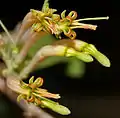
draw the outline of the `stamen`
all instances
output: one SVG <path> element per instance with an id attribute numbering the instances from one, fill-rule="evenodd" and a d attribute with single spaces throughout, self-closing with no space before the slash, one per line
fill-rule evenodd
<path id="1" fill-rule="evenodd" d="M 100 17 L 90 18 L 86 18 L 75 20 L 72 22 L 76 22 L 88 20 L 108 20 L 109 18 L 109 16 L 105 17 Z"/>
<path id="2" fill-rule="evenodd" d="M 60 15 L 56 14 L 52 14 L 54 15 L 52 17 L 53 21 L 58 22 L 60 19 Z"/>
<path id="3" fill-rule="evenodd" d="M 69 28 L 65 30 L 64 29 L 64 34 L 69 37 L 71 34 L 71 29 Z"/>
<path id="4" fill-rule="evenodd" d="M 44 91 L 40 93 L 37 95 L 49 98 L 59 99 L 60 97 L 60 95 L 59 94 L 55 94 L 47 92 L 48 91 Z"/>
<path id="5" fill-rule="evenodd" d="M 71 24 L 73 20 L 72 17 L 68 16 L 66 16 L 66 18 L 69 22 L 69 24 Z"/>
<path id="6" fill-rule="evenodd" d="M 52 18 L 45 16 L 47 17 L 43 17 L 47 20 L 52 20 Z"/>
<path id="7" fill-rule="evenodd" d="M 77 18 L 77 12 L 76 11 L 72 11 L 67 15 L 70 16 L 73 20 Z"/>
<path id="8" fill-rule="evenodd" d="M 73 40 L 74 39 L 76 38 L 76 32 L 72 30 L 71 33 L 72 34 L 68 37 Z"/>
<path id="9" fill-rule="evenodd" d="M 34 102 L 35 99 L 34 96 L 32 96 L 28 99 L 26 100 L 29 102 Z"/>
<path id="10" fill-rule="evenodd" d="M 96 30 L 97 26 L 97 25 L 86 24 L 82 23 L 72 23 L 73 26 L 69 27 L 72 29 L 81 28 L 87 29 Z"/>

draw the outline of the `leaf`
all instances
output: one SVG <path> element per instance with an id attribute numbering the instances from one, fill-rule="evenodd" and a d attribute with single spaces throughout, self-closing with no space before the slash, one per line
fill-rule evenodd
<path id="1" fill-rule="evenodd" d="M 73 78 L 80 78 L 84 75 L 85 71 L 85 63 L 81 61 L 75 57 L 70 57 L 72 58 L 69 58 L 67 67 L 65 71 L 66 75 Z"/>
<path id="2" fill-rule="evenodd" d="M 29 50 L 28 55 L 31 57 L 33 57 L 38 50 L 42 47 L 46 45 L 51 44 L 55 41 L 55 38 L 51 35 L 50 34 L 43 36 L 43 37 L 36 41 L 33 45 Z"/>
<path id="3" fill-rule="evenodd" d="M 54 57 L 49 57 L 44 60 L 40 63 L 38 65 L 37 69 L 42 69 L 40 68 L 44 69 L 42 68 L 47 68 L 52 66 L 61 62 L 66 62 L 68 59 L 66 57 L 62 57 L 52 56 Z"/>

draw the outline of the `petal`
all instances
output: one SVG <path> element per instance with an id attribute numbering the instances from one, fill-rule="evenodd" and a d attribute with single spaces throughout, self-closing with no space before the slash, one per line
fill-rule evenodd
<path id="1" fill-rule="evenodd" d="M 20 87 L 24 89 L 25 88 L 29 88 L 28 85 L 29 84 L 24 83 L 26 82 L 20 81 Z"/>
<path id="2" fill-rule="evenodd" d="M 84 52 L 79 52 L 72 48 L 68 48 L 66 52 L 66 55 L 64 55 L 68 57 L 72 56 L 76 57 L 81 60 L 85 62 L 92 62 L 93 60 L 92 56 L 91 56 L 88 54 Z"/>
<path id="3" fill-rule="evenodd" d="M 76 11 L 72 11 L 67 15 L 69 16 L 73 19 L 76 19 L 77 17 L 77 12 Z"/>
<path id="4" fill-rule="evenodd" d="M 40 98 L 41 102 L 41 105 L 44 107 L 46 107 L 58 113 L 63 115 L 67 115 L 71 113 L 69 109 L 66 107 L 58 104 L 58 103 L 51 100 L 43 97 L 35 93 L 32 94 L 34 95 L 39 98 Z"/>
<path id="5" fill-rule="evenodd" d="M 71 113 L 69 109 L 68 108 L 57 103 L 52 101 L 41 100 L 42 104 L 46 107 L 62 115 L 67 115 Z"/>
<path id="6" fill-rule="evenodd" d="M 29 84 L 32 84 L 34 81 L 34 76 L 32 76 L 29 80 Z"/>
<path id="7" fill-rule="evenodd" d="M 28 95 L 27 101 L 30 102 L 34 102 L 35 98 L 33 95 L 29 97 Z"/>
<path id="8" fill-rule="evenodd" d="M 90 56 L 90 55 L 83 52 L 77 52 L 76 55 L 77 58 L 85 62 L 92 62 L 93 60 L 92 56 Z"/>
<path id="9" fill-rule="evenodd" d="M 60 95 L 58 94 L 54 94 L 47 92 L 42 92 L 40 95 L 44 97 L 50 98 L 59 99 L 60 97 Z"/>
<path id="10" fill-rule="evenodd" d="M 99 51 L 98 51 L 94 45 L 90 44 L 85 48 L 84 47 L 84 51 L 89 52 L 89 54 L 90 54 L 98 60 L 102 65 L 106 67 L 110 67 L 110 60 L 103 54 Z"/>
<path id="11" fill-rule="evenodd" d="M 42 86 L 43 84 L 43 79 L 40 77 L 38 78 L 34 81 L 34 84 L 38 87 Z"/>
<path id="12" fill-rule="evenodd" d="M 19 96 L 18 94 L 17 101 L 20 102 L 20 100 L 25 99 L 26 99 L 26 95 L 22 94 L 20 94 Z"/>
<path id="13" fill-rule="evenodd" d="M 106 67 L 110 67 L 111 63 L 110 65 L 110 60 L 103 54 L 101 52 L 97 51 L 94 56 L 102 65 Z"/>
<path id="14" fill-rule="evenodd" d="M 61 13 L 61 17 L 62 19 L 66 17 L 65 16 L 66 10 L 65 10 Z"/>

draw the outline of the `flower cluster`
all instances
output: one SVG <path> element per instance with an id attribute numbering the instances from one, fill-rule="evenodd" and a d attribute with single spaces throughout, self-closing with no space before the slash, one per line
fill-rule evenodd
<path id="1" fill-rule="evenodd" d="M 32 30 L 36 32 L 45 31 L 45 32 L 54 34 L 57 38 L 61 39 L 61 34 L 64 33 L 64 35 L 71 39 L 75 39 L 76 37 L 76 32 L 73 30 L 77 28 L 82 28 L 87 29 L 96 30 L 96 27 L 98 26 L 94 25 L 81 23 L 79 21 L 91 20 L 95 20 L 108 19 L 109 17 L 90 18 L 80 19 L 76 19 L 77 17 L 77 12 L 75 11 L 71 11 L 67 16 L 65 15 L 66 11 L 65 9 L 61 14 L 61 15 L 53 13 L 57 11 L 58 10 L 49 8 L 48 0 L 45 0 L 43 7 L 41 11 L 37 10 L 31 9 L 29 14 L 31 14 L 29 15 L 33 17 L 26 19 L 28 20 L 30 20 L 35 22 L 32 22 Z"/>
<path id="2" fill-rule="evenodd" d="M 57 94 L 50 93 L 45 89 L 40 88 L 43 84 L 43 80 L 41 77 L 37 78 L 34 82 L 34 76 L 31 77 L 28 84 L 22 81 L 23 79 L 27 78 L 30 73 L 35 69 L 36 69 L 38 64 L 44 59 L 50 56 L 58 56 L 71 57 L 73 56 L 83 61 L 84 62 L 91 62 L 93 61 L 93 57 L 104 66 L 106 67 L 110 67 L 110 62 L 108 58 L 98 50 L 96 48 L 93 44 L 89 44 L 83 41 L 79 40 L 76 39 L 76 33 L 73 29 L 79 28 L 95 30 L 97 26 L 95 25 L 81 23 L 82 21 L 91 20 L 95 20 L 108 19 L 109 17 L 87 18 L 81 19 L 77 19 L 77 12 L 75 11 L 71 11 L 67 16 L 66 14 L 66 10 L 63 11 L 60 15 L 55 13 L 58 10 L 50 8 L 49 9 L 49 5 L 48 0 L 45 0 L 43 7 L 41 11 L 32 9 L 30 11 L 24 18 L 21 24 L 21 27 L 14 33 L 18 33 L 17 34 L 14 40 L 12 36 L 11 36 L 3 24 L 0 19 L 0 24 L 6 33 L 8 41 L 7 39 L 6 41 L 6 37 L 1 37 L 1 34 L 0 37 L 0 54 L 2 59 L 6 65 L 4 69 L 2 69 L 2 75 L 7 81 L 7 86 L 12 90 L 17 93 L 19 93 L 17 100 L 20 101 L 21 99 L 25 99 L 28 103 L 32 103 L 39 106 L 48 108 L 54 111 L 63 115 L 67 115 L 70 114 L 70 110 L 56 102 L 55 102 L 47 98 L 50 98 L 59 99 L 61 95 Z M 34 50 L 35 54 L 31 56 L 29 56 L 30 49 L 34 48 L 33 43 L 34 45 L 36 41 L 40 39 L 42 33 L 46 34 L 47 33 L 55 35 L 57 39 L 58 38 L 61 39 L 62 37 L 61 35 L 62 33 L 67 37 L 72 40 L 63 39 L 55 42 L 52 44 L 43 46 L 41 49 L 37 48 Z M 39 48 L 39 43 L 37 44 Z"/>

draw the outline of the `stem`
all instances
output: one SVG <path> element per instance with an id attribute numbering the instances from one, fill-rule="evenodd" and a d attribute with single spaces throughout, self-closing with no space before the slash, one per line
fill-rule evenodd
<path id="1" fill-rule="evenodd" d="M 23 79 L 27 77 L 25 76 L 29 76 L 28 75 L 32 70 L 33 72 L 33 70 L 39 62 L 46 58 L 46 57 L 51 56 L 64 56 L 64 54 L 66 51 L 66 47 L 64 46 L 56 45 L 58 46 L 46 45 L 48 46 L 45 46 L 41 49 L 40 49 L 29 63 L 27 66 L 27 67 L 24 68 L 21 72 L 19 77 Z"/>
<path id="2" fill-rule="evenodd" d="M 108 20 L 109 18 L 109 16 L 105 17 L 100 17 L 90 18 L 86 18 L 75 20 L 72 22 L 76 22 L 88 20 Z"/>
<path id="3" fill-rule="evenodd" d="M 8 69 L 11 70 L 12 66 L 10 62 L 10 60 L 4 50 L 5 49 L 0 49 L 0 51 L 2 55 L 4 61 Z"/>
<path id="4" fill-rule="evenodd" d="M 30 20 L 25 21 L 27 22 L 23 22 L 21 27 L 19 31 L 15 41 L 16 41 L 17 44 L 18 42 L 21 38 L 22 36 L 25 32 L 26 31 L 29 29 L 36 20 L 32 19 Z M 24 24 L 23 25 L 23 23 L 24 23 Z"/>
<path id="5" fill-rule="evenodd" d="M 13 76 L 13 74 L 16 75 L 18 74 L 13 70 L 13 64 L 15 62 L 11 59 L 10 58 L 10 57 L 6 54 L 4 49 L 0 49 L 1 55 L 2 53 L 2 58 L 6 66 L 7 67 L 2 70 L 2 72 L 3 76 L 6 77 L 12 74 Z"/>
<path id="6" fill-rule="evenodd" d="M 26 36 L 26 41 L 27 39 L 29 40 L 25 42 L 25 43 L 22 48 L 20 52 L 17 56 L 15 60 L 16 64 L 19 64 L 23 61 L 27 54 L 30 48 L 34 43 L 36 40 L 40 39 L 43 34 L 43 32 L 38 33 L 30 30 L 28 33 L 27 38 Z"/>
<path id="7" fill-rule="evenodd" d="M 39 55 L 35 55 L 33 59 L 31 60 L 27 66 L 28 67 L 23 68 L 23 69 L 20 74 L 19 76 L 20 80 L 22 77 L 22 79 L 27 77 L 28 74 L 33 70 L 36 65 L 36 63 L 37 65 L 40 59 L 38 58 L 41 58 L 37 56 Z"/>
<path id="8" fill-rule="evenodd" d="M 13 57 L 10 59 L 13 59 L 14 55 L 15 57 L 17 47 L 16 46 L 16 45 L 11 35 L 5 26 L 0 19 L 0 24 L 1 26 L 4 30 L 7 35 L 11 42 L 10 43 L 8 43 L 8 47 L 7 54 L 5 54 L 9 56 L 11 52 L 12 49 L 12 51 L 11 57 Z M 11 45 L 11 43 L 12 42 L 13 45 Z M 12 47 L 11 48 L 11 46 L 12 46 Z"/>
<path id="9" fill-rule="evenodd" d="M 36 64 L 40 63 L 38 62 L 42 60 L 46 57 L 41 54 L 43 53 L 41 48 L 40 51 L 38 51 L 31 61 L 29 63 L 27 66 L 27 67 L 24 68 L 21 72 L 19 77 L 22 78 L 26 78 L 27 75 L 33 70 L 36 65 Z M 44 48 L 45 48 L 45 47 L 44 46 Z"/>
<path id="10" fill-rule="evenodd" d="M 2 28 L 3 28 L 6 33 L 8 37 L 11 41 L 14 45 L 15 43 L 13 39 L 5 26 L 0 19 L 0 24 Z"/>
<path id="11" fill-rule="evenodd" d="M 23 20 L 20 28 L 17 36 L 15 41 L 16 41 L 17 44 L 19 40 L 19 38 L 20 40 L 22 36 L 25 32 L 26 31 L 33 25 L 34 22 L 35 24 L 36 20 L 36 19 L 30 11 L 29 13 L 27 13 Z"/>
<path id="12" fill-rule="evenodd" d="M 20 85 L 20 80 L 18 80 L 18 77 L 14 76 L 9 76 L 9 79 L 7 79 L 6 83 L 7 81 L 7 86 L 13 91 L 17 93 L 22 94 L 28 95 L 29 94 L 29 90 L 21 88 Z"/>

